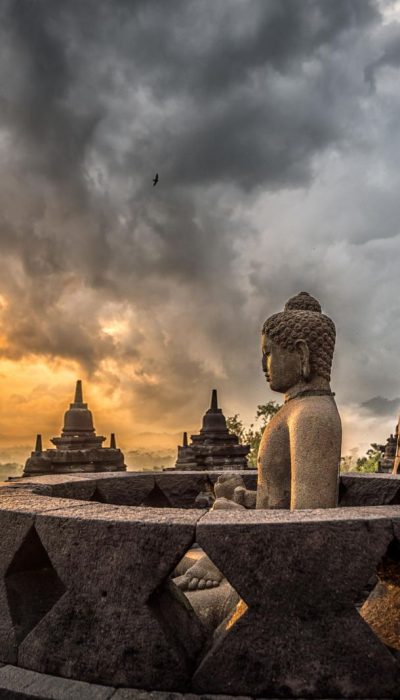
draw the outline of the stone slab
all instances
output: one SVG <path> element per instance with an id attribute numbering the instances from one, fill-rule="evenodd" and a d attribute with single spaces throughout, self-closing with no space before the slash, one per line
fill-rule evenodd
<path id="1" fill-rule="evenodd" d="M 60 510 L 72 509 L 82 506 L 82 501 L 62 498 L 51 497 L 48 493 L 39 495 L 28 490 L 16 490 L 6 489 L 0 491 L 0 512 L 24 512 L 30 515 L 34 515 L 38 513 Z"/>
<path id="2" fill-rule="evenodd" d="M 14 496 L 21 508 L 7 509 L 0 508 L 0 530 L 1 534 L 0 543 L 0 659 L 9 663 L 15 663 L 17 659 L 17 640 L 13 620 L 11 615 L 7 589 L 7 572 L 17 552 L 27 537 L 35 522 L 34 514 L 29 510 L 29 506 L 20 503 L 20 498 L 31 503 L 32 496 L 27 495 L 24 497 Z M 34 499 L 41 501 L 40 497 L 35 496 Z"/>
<path id="3" fill-rule="evenodd" d="M 252 700 L 252 698 L 248 696 L 217 695 L 211 694 L 199 695 L 191 693 L 182 693 L 159 691 L 146 691 L 135 689 L 118 689 L 112 697 L 112 700 Z"/>
<path id="4" fill-rule="evenodd" d="M 131 688 L 124 688 L 116 689 L 112 687 L 86 683 L 82 681 L 76 681 L 40 673 L 10 665 L 0 664 L 0 669 L 5 669 L 0 672 L 0 696 L 1 700 L 60 700 L 175 700 L 255 700 L 253 696 L 243 696 L 220 694 L 206 694 L 182 693 L 171 691 L 149 691 Z M 258 700 L 267 700 L 265 697 Z"/>
<path id="5" fill-rule="evenodd" d="M 193 678 L 193 690 L 198 693 L 212 692 L 250 694 L 256 697 L 296 696 L 305 697 L 396 697 L 400 683 L 400 665 L 356 612 L 355 601 L 370 579 L 393 537 L 392 514 L 399 518 L 400 507 L 375 507 L 303 511 L 217 511 L 206 514 L 197 525 L 196 540 L 249 607 L 231 626 L 220 629 Z"/>
<path id="6" fill-rule="evenodd" d="M 179 473 L 169 472 L 171 473 L 160 473 L 155 476 L 155 481 L 171 505 L 178 508 L 196 508 L 195 500 L 198 494 L 202 491 L 211 490 L 212 486 L 207 473 L 201 472 L 191 473 L 193 472 Z"/>
<path id="7" fill-rule="evenodd" d="M 115 692 L 115 688 L 66 679 L 42 674 L 32 671 L 8 665 L 0 669 L 0 698 L 6 700 L 21 698 L 28 700 L 109 700 Z"/>
<path id="8" fill-rule="evenodd" d="M 96 482 L 91 480 L 78 479 L 75 481 L 61 482 L 50 485 L 51 492 L 51 496 L 54 497 L 66 499 L 81 500 L 90 500 L 96 488 Z M 36 493 L 38 486 L 35 486 L 34 492 Z"/>
<path id="9" fill-rule="evenodd" d="M 103 502 L 120 505 L 135 506 L 140 506 L 146 497 L 151 492 L 154 487 L 155 481 L 154 475 L 149 473 L 136 474 L 132 475 L 127 473 L 124 479 L 117 479 L 113 476 L 108 478 L 97 479 L 95 483 L 96 494 L 92 497 L 98 496 Z"/>
<path id="10" fill-rule="evenodd" d="M 341 475 L 339 489 L 339 505 L 342 507 L 375 506 L 400 504 L 400 475 L 376 474 L 347 474 Z"/>
<path id="11" fill-rule="evenodd" d="M 53 565 L 66 590 L 64 594 L 19 646 L 18 663 L 22 666 L 35 669 L 42 673 L 113 685 L 150 688 L 183 689 L 188 685 L 193 666 L 193 654 L 197 653 L 204 642 L 200 623 L 181 592 L 174 587 L 176 596 L 165 586 L 169 575 L 194 541 L 196 523 L 205 513 L 197 510 L 138 508 L 89 503 L 74 507 L 36 516 L 35 527 Z"/>

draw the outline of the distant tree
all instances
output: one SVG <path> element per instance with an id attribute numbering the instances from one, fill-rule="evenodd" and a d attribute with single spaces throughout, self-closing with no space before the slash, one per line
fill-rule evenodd
<path id="1" fill-rule="evenodd" d="M 262 405 L 258 405 L 254 423 L 251 424 L 249 428 L 245 427 L 238 413 L 227 418 L 227 425 L 229 430 L 237 435 L 241 444 L 249 444 L 251 448 L 248 457 L 249 468 L 256 468 L 258 451 L 263 432 L 271 419 L 281 407 L 275 400 Z"/>
<path id="2" fill-rule="evenodd" d="M 376 472 L 378 469 L 380 459 L 382 455 L 382 446 L 376 443 L 372 443 L 364 456 L 357 458 L 353 450 L 353 454 L 342 457 L 341 460 L 340 470 L 343 472 L 349 472 L 353 471 L 360 472 Z"/>
<path id="3" fill-rule="evenodd" d="M 367 451 L 365 456 L 357 459 L 355 471 L 362 472 L 376 472 L 378 469 L 380 459 L 382 455 L 381 445 L 374 443 L 372 443 L 370 447 Z"/>
<path id="4" fill-rule="evenodd" d="M 355 469 L 357 460 L 355 459 L 353 455 L 346 455 L 341 457 L 340 462 L 340 472 L 349 472 L 354 470 Z"/>
<path id="5" fill-rule="evenodd" d="M 243 438 L 245 431 L 243 421 L 239 418 L 239 414 L 234 414 L 236 415 L 227 417 L 226 421 L 229 431 L 237 435 L 240 443 L 244 442 Z"/>

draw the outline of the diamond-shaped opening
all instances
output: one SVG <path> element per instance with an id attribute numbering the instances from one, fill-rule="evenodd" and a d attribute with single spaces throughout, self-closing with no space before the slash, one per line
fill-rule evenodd
<path id="1" fill-rule="evenodd" d="M 364 591 L 364 600 L 361 606 L 357 606 L 360 614 L 380 640 L 398 657 L 400 652 L 400 543 L 394 539 L 390 544 L 385 554 L 377 567 L 377 575 L 369 581 L 369 590 Z"/>
<path id="2" fill-rule="evenodd" d="M 189 645 L 192 654 L 191 661 L 198 658 L 212 643 L 216 635 L 233 627 L 247 609 L 247 605 L 232 586 L 202 549 L 195 542 L 182 558 L 165 582 L 152 596 L 149 602 L 165 629 L 182 643 Z M 185 623 L 181 622 L 183 618 L 187 619 Z M 171 607 L 171 599 L 175 601 Z"/>
<path id="3" fill-rule="evenodd" d="M 66 589 L 53 566 L 34 526 L 29 531 L 14 557 L 5 575 L 5 582 L 9 608 L 18 644 L 22 641 L 26 636 L 50 610 L 65 592 Z"/>
<path id="4" fill-rule="evenodd" d="M 162 508 L 165 507 L 172 507 L 170 502 L 164 493 L 156 483 L 153 488 L 145 498 L 141 504 L 142 506 Z"/>

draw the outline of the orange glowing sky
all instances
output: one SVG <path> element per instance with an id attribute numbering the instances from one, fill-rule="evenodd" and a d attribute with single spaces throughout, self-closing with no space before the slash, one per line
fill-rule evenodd
<path id="1" fill-rule="evenodd" d="M 260 367 L 260 327 L 267 316 L 282 309 L 287 299 L 302 290 L 312 293 L 336 323 L 337 337 L 332 384 L 344 425 L 344 452 L 364 453 L 370 442 L 384 442 L 393 429 L 400 406 L 398 268 L 400 253 L 399 92 L 400 42 L 399 1 L 381 0 L 336 0 L 330 3 L 271 0 L 189 0 L 168 2 L 169 13 L 161 12 L 159 0 L 128 2 L 97 0 L 95 13 L 91 2 L 67 3 L 57 0 L 0 3 L 0 462 L 25 460 L 39 431 L 45 444 L 60 432 L 63 414 L 72 399 L 76 378 L 81 378 L 98 434 L 116 433 L 119 445 L 127 452 L 172 454 L 184 430 L 197 433 L 214 387 L 226 416 L 237 413 L 250 425 L 260 402 L 282 399 L 267 388 Z M 154 172 L 159 171 L 159 183 L 152 187 Z"/>

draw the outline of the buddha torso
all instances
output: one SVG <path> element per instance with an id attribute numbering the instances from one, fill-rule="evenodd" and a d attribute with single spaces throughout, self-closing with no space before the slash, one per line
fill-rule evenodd
<path id="1" fill-rule="evenodd" d="M 320 396 L 316 395 L 291 399 L 275 414 L 264 431 L 260 445 L 258 457 L 258 473 L 257 508 L 320 508 L 335 507 L 337 503 L 337 488 L 341 446 L 341 424 L 335 401 L 332 396 Z"/>

